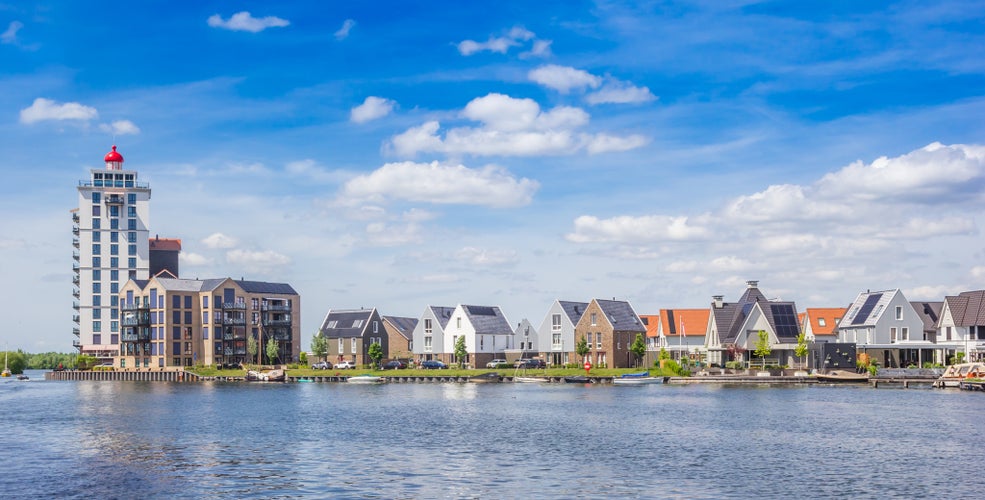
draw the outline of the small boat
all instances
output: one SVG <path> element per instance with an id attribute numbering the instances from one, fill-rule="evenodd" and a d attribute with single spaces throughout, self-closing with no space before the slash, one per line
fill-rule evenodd
<path id="1" fill-rule="evenodd" d="M 8 352 L 9 351 L 5 350 L 5 364 L 4 368 L 2 372 L 0 372 L 0 377 L 11 377 L 12 374 L 7 365 L 8 359 Z"/>
<path id="2" fill-rule="evenodd" d="M 287 379 L 284 370 L 276 369 L 264 372 L 252 370 L 247 371 L 246 380 L 249 381 L 279 382 L 283 382 Z"/>
<path id="3" fill-rule="evenodd" d="M 367 374 L 362 374 L 364 375 L 353 376 L 346 379 L 346 382 L 350 383 L 365 384 L 375 384 L 383 382 L 383 377 Z"/>
<path id="4" fill-rule="evenodd" d="M 663 377 L 651 377 L 648 371 L 644 371 L 644 372 L 625 374 L 619 377 L 615 377 L 613 380 L 613 384 L 620 385 L 633 385 L 656 384 L 663 384 Z"/>
<path id="5" fill-rule="evenodd" d="M 586 384 L 593 383 L 593 379 L 586 376 L 567 376 L 563 377 L 564 383 L 575 384 Z"/>
<path id="6" fill-rule="evenodd" d="M 542 383 L 549 382 L 549 379 L 545 377 L 540 377 L 518 376 L 514 376 L 513 382 L 518 383 Z"/>
<path id="7" fill-rule="evenodd" d="M 850 371 L 838 370 L 834 370 L 823 373 L 819 373 L 814 376 L 819 381 L 823 382 L 844 383 L 867 383 L 869 378 L 867 374 L 862 374 Z"/>
<path id="8" fill-rule="evenodd" d="M 30 380 L 28 376 L 23 374 L 17 375 L 16 379 L 22 381 L 26 381 Z"/>
<path id="9" fill-rule="evenodd" d="M 494 372 L 488 372 L 486 373 L 469 377 L 468 381 L 475 383 L 497 383 L 501 382 L 502 378 L 498 373 Z"/>
<path id="10" fill-rule="evenodd" d="M 959 387 L 962 382 L 968 379 L 974 379 L 985 378 L 985 363 L 979 362 L 970 362 L 951 365 L 948 366 L 943 374 L 938 380 L 938 385 L 945 387 Z"/>

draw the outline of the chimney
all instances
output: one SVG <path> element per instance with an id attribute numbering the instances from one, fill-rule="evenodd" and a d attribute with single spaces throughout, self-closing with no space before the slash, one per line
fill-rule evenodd
<path id="1" fill-rule="evenodd" d="M 714 308 L 719 309 L 723 308 L 723 296 L 721 295 L 715 295 L 714 294 L 713 299 Z"/>
<path id="2" fill-rule="evenodd" d="M 747 288 L 751 289 L 753 288 L 757 288 L 758 286 L 758 281 L 751 280 L 746 282 L 747 284 Z"/>

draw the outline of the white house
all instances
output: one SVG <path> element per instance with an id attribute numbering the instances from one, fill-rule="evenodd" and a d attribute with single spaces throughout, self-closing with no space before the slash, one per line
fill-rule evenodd
<path id="1" fill-rule="evenodd" d="M 556 365 L 573 362 L 573 357 L 568 354 L 575 351 L 575 327 L 589 304 L 585 302 L 579 302 L 555 300 L 538 329 L 538 345 L 535 346 L 549 364 Z"/>
<path id="2" fill-rule="evenodd" d="M 455 343 L 459 337 L 464 336 L 467 354 L 464 363 L 474 366 L 483 366 L 488 362 L 503 355 L 506 350 L 513 347 L 514 332 L 506 318 L 499 307 L 493 306 L 458 305 L 451 314 L 448 322 L 444 329 L 444 352 L 453 354 L 450 362 L 456 362 L 453 356 Z"/>
<path id="3" fill-rule="evenodd" d="M 924 323 L 922 315 L 917 312 L 899 289 L 859 293 L 838 325 L 838 341 L 844 343 L 854 343 L 858 353 L 866 353 L 882 367 L 897 368 L 913 365 L 920 366 L 925 361 L 935 361 L 937 348 L 933 341 L 924 339 Z"/>
<path id="4" fill-rule="evenodd" d="M 956 296 L 946 296 L 937 327 L 937 344 L 945 350 L 945 363 L 950 362 L 950 357 L 959 352 L 965 352 L 965 361 L 980 361 L 985 360 L 985 290 L 961 292 Z"/>
<path id="5" fill-rule="evenodd" d="M 751 361 L 759 339 L 759 331 L 766 331 L 771 351 L 769 359 L 764 359 L 763 363 L 795 366 L 799 361 L 794 354 L 800 329 L 795 303 L 786 301 L 770 300 L 759 290 L 757 281 L 748 281 L 746 290 L 737 302 L 731 303 L 724 302 L 722 296 L 714 296 L 708 320 L 708 326 L 704 346 L 707 351 L 708 363 L 723 364 L 728 361 Z"/>

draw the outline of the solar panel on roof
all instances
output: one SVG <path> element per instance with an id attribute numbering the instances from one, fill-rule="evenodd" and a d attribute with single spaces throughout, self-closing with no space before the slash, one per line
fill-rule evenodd
<path id="1" fill-rule="evenodd" d="M 485 306 L 467 306 L 467 307 L 471 315 L 490 316 L 496 316 L 494 308 Z"/>
<path id="2" fill-rule="evenodd" d="M 781 338 L 795 338 L 799 333 L 799 328 L 797 316 L 793 306 L 789 304 L 771 304 L 771 309 L 777 336 Z"/>
<path id="3" fill-rule="evenodd" d="M 869 296 L 863 304 L 861 308 L 854 318 L 852 322 L 853 325 L 864 324 L 869 315 L 882 296 L 881 292 Z"/>

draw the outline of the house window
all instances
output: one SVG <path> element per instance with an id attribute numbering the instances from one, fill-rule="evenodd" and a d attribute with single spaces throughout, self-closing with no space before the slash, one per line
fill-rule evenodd
<path id="1" fill-rule="evenodd" d="M 561 331 L 561 315 L 559 314 L 553 314 L 552 317 L 552 331 L 557 332 Z"/>
<path id="2" fill-rule="evenodd" d="M 897 320 L 901 320 L 903 319 L 902 314 L 902 306 L 896 306 L 895 311 L 895 319 Z"/>
<path id="3" fill-rule="evenodd" d="M 363 324 L 364 320 L 360 319 L 358 319 L 353 321 L 352 328 L 361 328 Z"/>
<path id="4" fill-rule="evenodd" d="M 552 337 L 552 347 L 555 349 L 561 349 L 562 347 L 562 337 L 560 333 L 554 333 Z"/>
<path id="5" fill-rule="evenodd" d="M 430 319 L 425 319 L 424 322 L 424 333 L 428 335 L 432 333 L 432 320 Z"/>
<path id="6" fill-rule="evenodd" d="M 597 331 L 596 336 L 596 348 L 601 350 L 602 346 L 602 333 Z"/>
<path id="7" fill-rule="evenodd" d="M 373 324 L 373 333 L 378 333 L 378 321 L 374 321 Z"/>
<path id="8" fill-rule="evenodd" d="M 338 340 L 338 349 L 339 355 L 342 355 L 344 351 L 344 339 L 340 338 Z"/>
<path id="9" fill-rule="evenodd" d="M 424 349 L 422 349 L 426 352 L 431 352 L 432 350 L 432 337 L 429 336 L 424 338 Z"/>
<path id="10" fill-rule="evenodd" d="M 891 327 L 890 330 L 890 339 L 891 343 L 893 343 L 897 341 L 897 328 L 895 327 Z"/>
<path id="11" fill-rule="evenodd" d="M 952 327 L 949 326 L 945 328 L 946 336 L 946 340 L 950 341 L 951 339 L 952 341 Z"/>
<path id="12" fill-rule="evenodd" d="M 824 318 L 818 318 L 818 325 L 822 327 L 826 326 L 826 322 Z"/>
<path id="13" fill-rule="evenodd" d="M 97 204 L 101 203 L 100 202 L 100 192 L 93 192 L 92 195 L 92 203 Z"/>
<path id="14" fill-rule="evenodd" d="M 327 327 L 328 328 L 336 328 L 337 324 L 337 320 L 332 320 L 328 322 Z"/>
<path id="15" fill-rule="evenodd" d="M 461 329 L 461 317 L 457 317 L 456 320 L 456 327 L 459 329 Z"/>
<path id="16" fill-rule="evenodd" d="M 136 203 L 136 194 L 132 193 L 131 193 L 126 197 L 128 198 L 127 202 L 132 205 Z"/>
<path id="17" fill-rule="evenodd" d="M 591 321 L 591 326 L 597 326 L 597 314 L 593 312 L 590 317 Z"/>
<path id="18" fill-rule="evenodd" d="M 359 351 L 357 349 L 358 343 L 358 339 L 356 338 L 352 338 L 351 341 L 351 349 L 353 354 L 355 354 Z"/>
<path id="19" fill-rule="evenodd" d="M 905 327 L 901 328 L 901 340 L 905 340 L 903 341 L 909 340 L 908 329 L 908 327 Z"/>

